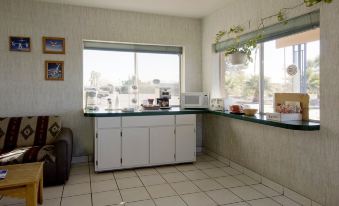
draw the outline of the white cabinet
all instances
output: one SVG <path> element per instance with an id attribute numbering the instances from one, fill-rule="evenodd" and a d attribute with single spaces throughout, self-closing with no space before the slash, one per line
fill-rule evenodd
<path id="1" fill-rule="evenodd" d="M 196 125 L 196 115 L 186 114 L 184 115 L 161 115 L 139 116 L 109 117 L 99 117 L 95 119 L 95 170 L 100 171 L 157 165 L 178 163 L 195 161 L 196 139 L 195 129 Z"/>
<path id="2" fill-rule="evenodd" d="M 171 163 L 175 161 L 175 137 L 174 133 L 175 131 L 174 126 L 165 126 L 161 127 L 158 127 L 150 128 L 150 163 L 152 164 L 156 164 Z"/>
<path id="3" fill-rule="evenodd" d="M 170 125 L 174 125 L 174 115 L 156 115 L 154 116 L 138 116 L 126 117 L 122 117 L 122 127 L 152 127 Z"/>
<path id="4" fill-rule="evenodd" d="M 121 142 L 120 129 L 100 129 L 97 133 L 96 143 L 97 147 L 96 151 L 95 151 L 97 156 L 96 158 L 97 168 L 100 170 L 106 170 L 114 168 L 118 168 L 121 167 Z"/>
<path id="5" fill-rule="evenodd" d="M 176 147 L 175 145 L 176 151 L 176 162 L 191 162 L 196 160 L 196 115 L 177 115 L 176 118 Z"/>
<path id="6" fill-rule="evenodd" d="M 179 162 L 190 162 L 195 161 L 196 157 L 196 141 L 195 126 L 191 125 L 184 125 L 182 126 L 177 126 L 176 129 L 176 161 Z"/>
<path id="7" fill-rule="evenodd" d="M 122 133 L 122 166 L 126 167 L 137 166 L 141 166 L 149 164 L 149 129 L 147 128 L 123 128 Z"/>

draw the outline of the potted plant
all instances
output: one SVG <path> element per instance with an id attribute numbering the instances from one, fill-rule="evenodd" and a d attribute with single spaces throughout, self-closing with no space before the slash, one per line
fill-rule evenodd
<path id="1" fill-rule="evenodd" d="M 224 52 L 226 60 L 229 64 L 234 65 L 239 65 L 241 64 L 246 65 L 249 61 L 251 62 L 253 61 L 251 57 L 252 51 L 254 49 L 257 47 L 257 41 L 263 37 L 259 34 L 253 38 L 245 42 L 240 43 L 239 39 L 240 35 L 244 30 L 240 25 L 237 26 L 233 26 L 229 29 L 220 31 L 216 34 L 215 43 L 217 43 L 225 36 L 229 36 L 227 37 L 233 38 L 233 44 L 227 48 L 225 52 Z M 278 13 L 267 17 L 261 18 L 261 21 L 258 27 L 258 30 L 264 28 L 264 21 L 271 18 L 276 17 L 279 22 L 283 22 L 285 24 L 289 23 L 286 17 L 286 12 L 297 8 L 300 6 L 304 5 L 307 7 L 311 7 L 321 2 L 327 3 L 331 3 L 333 0 L 304 0 L 303 2 L 294 6 L 287 8 L 280 9 Z"/>
<path id="2" fill-rule="evenodd" d="M 253 60 L 251 56 L 252 52 L 252 50 L 256 48 L 257 46 L 257 42 L 261 37 L 261 35 L 257 35 L 257 36 L 241 44 L 239 38 L 240 34 L 245 30 L 239 25 L 237 26 L 233 26 L 229 29 L 227 30 L 219 31 L 216 36 L 216 43 L 217 43 L 225 36 L 231 37 L 233 40 L 233 44 L 225 50 L 224 54 L 227 62 L 232 65 L 240 65 L 242 64 L 247 66 L 248 62 L 252 62 Z"/>
<path id="3" fill-rule="evenodd" d="M 323 1 L 323 2 L 327 3 L 331 3 L 333 1 L 331 0 L 304 0 L 304 4 L 308 7 L 310 7 Z"/>

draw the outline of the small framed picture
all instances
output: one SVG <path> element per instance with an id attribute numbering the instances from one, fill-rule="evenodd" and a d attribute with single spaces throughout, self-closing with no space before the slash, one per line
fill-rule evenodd
<path id="1" fill-rule="evenodd" d="M 55 37 L 43 37 L 43 52 L 49 54 L 65 54 L 65 38 Z"/>
<path id="2" fill-rule="evenodd" d="M 64 80 L 64 62 L 62 61 L 45 61 L 45 79 L 48 80 Z"/>
<path id="3" fill-rule="evenodd" d="M 26 52 L 30 52 L 31 50 L 31 46 L 30 37 L 26 37 L 10 36 L 9 39 L 9 50 L 12 51 Z"/>

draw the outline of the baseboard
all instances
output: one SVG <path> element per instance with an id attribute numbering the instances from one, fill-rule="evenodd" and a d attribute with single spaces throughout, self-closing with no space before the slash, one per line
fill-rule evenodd
<path id="1" fill-rule="evenodd" d="M 83 163 L 88 163 L 89 161 L 89 156 L 78 156 L 76 157 L 72 157 L 72 164 Z"/>
<path id="2" fill-rule="evenodd" d="M 203 148 L 201 147 L 196 147 L 196 153 L 202 153 L 203 152 Z"/>

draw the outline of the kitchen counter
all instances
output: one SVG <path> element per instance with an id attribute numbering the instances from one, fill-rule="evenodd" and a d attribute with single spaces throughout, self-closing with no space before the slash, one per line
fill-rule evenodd
<path id="1" fill-rule="evenodd" d="M 148 110 L 142 110 L 131 112 L 124 112 L 120 110 L 114 110 L 108 111 L 104 109 L 95 110 L 84 110 L 84 116 L 89 117 L 106 117 L 127 116 L 139 116 L 160 115 L 170 115 L 191 114 L 196 114 L 207 113 L 208 111 L 209 110 L 193 109 L 182 109 L 179 107 L 173 107 L 170 109 Z"/>
<path id="2" fill-rule="evenodd" d="M 257 114 L 254 116 L 250 116 L 235 114 L 233 114 L 227 111 L 209 111 L 209 113 L 213 114 L 241 120 L 266 125 L 277 127 L 294 130 L 306 130 L 304 131 L 320 130 L 320 122 L 310 121 L 285 121 L 279 122 L 275 121 L 267 120 L 266 115 Z"/>
<path id="3" fill-rule="evenodd" d="M 108 117 L 131 116 L 138 116 L 161 115 L 170 115 L 193 114 L 202 114 L 206 113 L 218 115 L 240 120 L 247 121 L 255 123 L 260 124 L 277 127 L 294 130 L 302 130 L 307 131 L 320 130 L 320 122 L 310 121 L 286 121 L 280 122 L 267 120 L 266 115 L 257 114 L 254 116 L 249 116 L 234 114 L 232 114 L 227 111 L 215 111 L 195 109 L 182 109 L 178 107 L 174 107 L 170 109 L 160 110 L 137 111 L 131 112 L 122 112 L 121 110 L 117 110 L 107 111 L 104 109 L 92 111 L 93 110 L 84 110 L 84 116 L 89 117 Z"/>

